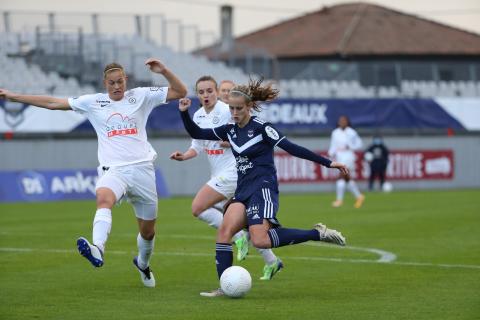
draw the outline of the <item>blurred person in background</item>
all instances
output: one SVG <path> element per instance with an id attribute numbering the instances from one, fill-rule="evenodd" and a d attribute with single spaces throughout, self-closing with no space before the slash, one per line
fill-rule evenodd
<path id="1" fill-rule="evenodd" d="M 369 190 L 372 191 L 374 186 L 374 182 L 378 177 L 380 185 L 379 186 L 382 191 L 385 181 L 386 175 L 386 171 L 389 159 L 389 150 L 385 145 L 382 137 L 377 135 L 373 137 L 372 143 L 366 150 L 364 155 L 364 159 L 369 162 L 370 167 L 369 186 Z"/>
<path id="2" fill-rule="evenodd" d="M 235 86 L 234 82 L 230 80 L 222 80 L 219 85 L 218 87 L 219 99 L 225 103 L 228 104 L 229 93 L 234 86 Z"/>
<path id="3" fill-rule="evenodd" d="M 210 165 L 211 178 L 197 193 L 192 203 L 192 212 L 195 217 L 218 229 L 223 221 L 223 205 L 234 195 L 237 184 L 237 176 L 235 159 L 228 142 L 219 140 L 215 141 L 193 139 L 190 148 L 184 152 L 175 151 L 170 155 L 171 160 L 183 161 L 191 159 L 202 153 L 207 155 Z M 203 76 L 196 81 L 195 90 L 201 106 L 194 114 L 193 119 L 201 128 L 211 128 L 231 122 L 231 115 L 228 105 L 218 99 L 217 83 L 212 76 Z M 265 263 L 261 280 L 270 280 L 283 266 L 282 261 L 269 249 L 257 249 L 264 259 Z M 242 230 L 232 236 L 237 249 L 237 260 L 242 261 L 248 253 L 249 246 L 248 233 Z M 191 102 L 189 99 L 184 99 L 190 106 Z"/>
<path id="4" fill-rule="evenodd" d="M 230 91 L 229 102 L 229 108 L 234 122 L 208 129 L 199 127 L 190 117 L 188 110 L 191 104 L 189 100 L 185 98 L 180 100 L 179 108 L 184 126 L 192 138 L 216 141 L 220 140 L 229 140 L 235 158 L 238 179 L 234 197 L 227 203 L 224 218 L 217 233 L 216 246 L 216 264 L 217 274 L 219 279 L 225 270 L 233 265 L 233 254 L 231 242 L 233 235 L 243 228 L 248 227 L 252 242 L 255 247 L 267 249 L 297 244 L 308 241 L 322 241 L 344 246 L 346 241 L 341 233 L 320 223 L 316 224 L 312 229 L 295 229 L 283 227 L 276 218 L 279 207 L 279 193 L 277 175 L 274 160 L 274 148 L 277 146 L 294 156 L 318 163 L 329 168 L 336 168 L 344 175 L 348 177 L 348 170 L 344 164 L 332 161 L 316 154 L 310 150 L 291 142 L 271 124 L 251 115 L 252 110 L 259 110 L 259 102 L 272 101 L 278 96 L 278 90 L 274 89 L 269 85 L 262 85 L 263 79 L 255 80 L 251 79 L 247 85 L 237 85 Z M 225 295 L 220 288 L 209 292 L 201 292 L 200 295 L 208 297 L 216 297 Z"/>
<path id="5" fill-rule="evenodd" d="M 360 191 L 357 184 L 353 179 L 355 174 L 355 164 L 356 158 L 355 151 L 362 149 L 362 140 L 354 129 L 350 125 L 350 121 L 348 117 L 344 115 L 341 115 L 338 120 L 336 129 L 334 129 L 331 135 L 331 140 L 328 155 L 337 161 L 346 165 L 350 172 L 350 176 L 340 175 L 336 183 L 336 199 L 332 204 L 333 207 L 339 207 L 343 205 L 344 195 L 346 186 L 354 196 L 356 200 L 354 206 L 356 208 L 360 208 L 365 200 L 365 196 Z"/>
<path id="6" fill-rule="evenodd" d="M 168 101 L 185 97 L 187 91 L 185 85 L 159 60 L 151 58 L 144 63 L 153 72 L 163 75 L 169 83 L 169 87 L 144 87 L 127 90 L 127 77 L 122 65 L 115 63 L 108 64 L 103 71 L 104 84 L 107 92 L 80 96 L 66 99 L 47 96 L 23 95 L 0 89 L 0 98 L 31 105 L 51 110 L 72 110 L 86 116 L 96 132 L 98 140 L 99 179 L 96 184 L 96 210 L 93 222 L 92 244 L 84 236 L 77 239 L 78 252 L 95 267 L 103 267 L 105 247 L 112 225 L 112 207 L 125 197 L 133 206 L 139 229 L 137 237 L 138 255 L 132 260 L 140 274 L 143 284 L 148 287 L 155 287 L 155 279 L 149 265 L 154 246 L 155 231 L 158 203 L 153 162 L 157 155 L 147 139 L 146 126 L 148 116 L 155 107 L 164 104 Z"/>

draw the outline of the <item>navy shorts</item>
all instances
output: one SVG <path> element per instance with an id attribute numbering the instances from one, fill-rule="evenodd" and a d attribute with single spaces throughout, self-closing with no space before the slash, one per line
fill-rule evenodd
<path id="1" fill-rule="evenodd" d="M 276 227 L 280 226 L 280 224 L 276 217 L 277 212 L 279 208 L 279 192 L 273 189 L 263 186 L 251 194 L 251 196 L 246 199 L 239 199 L 233 198 L 233 202 L 240 202 L 244 204 L 246 208 L 247 222 L 249 226 L 252 225 L 263 224 L 263 220 L 266 219 Z"/>

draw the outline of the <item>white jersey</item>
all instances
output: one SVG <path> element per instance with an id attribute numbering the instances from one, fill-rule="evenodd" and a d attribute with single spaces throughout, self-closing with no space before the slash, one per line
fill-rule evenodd
<path id="1" fill-rule="evenodd" d="M 192 139 L 192 143 L 190 148 L 195 150 L 198 154 L 202 152 L 206 153 L 210 164 L 211 176 L 216 176 L 225 171 L 232 171 L 236 176 L 236 164 L 235 159 L 230 148 L 224 148 L 220 146 L 220 141 L 200 140 Z M 201 128 L 212 128 L 220 126 L 230 122 L 231 118 L 231 114 L 228 105 L 223 102 L 218 100 L 213 109 L 208 114 L 203 107 L 196 111 L 193 117 L 193 121 Z"/>
<path id="2" fill-rule="evenodd" d="M 102 93 L 81 96 L 77 98 L 69 98 L 68 102 L 73 110 L 86 116 L 95 130 L 98 138 L 98 158 L 100 166 L 113 167 L 154 160 L 157 154 L 147 139 L 146 125 L 148 117 L 155 106 L 166 103 L 168 87 L 148 87 L 144 88 L 136 88 L 125 92 L 124 98 L 119 101 L 114 101 L 109 98 L 108 94 Z"/>
<path id="3" fill-rule="evenodd" d="M 343 162 L 354 161 L 355 157 L 354 151 L 362 149 L 362 141 L 361 139 L 355 130 L 349 127 L 342 129 L 339 127 L 332 131 L 331 138 L 330 147 L 328 152 L 329 156 L 334 157 L 336 161 Z"/>

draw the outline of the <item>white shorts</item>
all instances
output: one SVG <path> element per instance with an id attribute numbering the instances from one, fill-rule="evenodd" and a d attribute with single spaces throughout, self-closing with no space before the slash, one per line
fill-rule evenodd
<path id="1" fill-rule="evenodd" d="M 230 172 L 224 172 L 216 176 L 211 177 L 207 184 L 216 191 L 223 195 L 228 199 L 232 197 L 235 193 L 237 185 L 237 176 L 236 172 L 228 171 Z"/>
<path id="2" fill-rule="evenodd" d="M 355 169 L 355 163 L 356 157 L 354 153 L 346 152 L 342 152 L 344 153 L 340 153 L 335 157 L 337 162 L 339 162 L 345 164 L 348 168 L 351 171 Z"/>
<path id="3" fill-rule="evenodd" d="M 155 170 L 152 162 L 144 162 L 140 163 L 117 167 L 111 167 L 105 170 L 101 167 L 97 169 L 99 176 L 96 186 L 96 189 L 104 187 L 112 190 L 116 197 L 117 204 L 121 201 L 124 196 L 134 207 L 137 218 L 145 220 L 152 220 L 156 219 L 157 215 L 158 198 L 156 190 L 155 175 Z"/>

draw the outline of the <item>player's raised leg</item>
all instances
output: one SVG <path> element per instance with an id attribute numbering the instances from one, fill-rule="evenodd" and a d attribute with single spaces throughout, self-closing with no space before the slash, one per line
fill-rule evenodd
<path id="1" fill-rule="evenodd" d="M 112 208 L 116 200 L 116 196 L 112 189 L 104 187 L 99 187 L 98 183 L 96 192 L 97 200 L 97 210 L 94 217 L 92 234 L 93 244 L 92 244 L 84 237 L 77 238 L 77 248 L 80 254 L 84 257 L 95 267 L 100 267 L 104 264 L 103 257 L 107 240 L 111 230 L 112 220 L 111 208 Z M 110 179 L 104 178 L 103 182 Z"/>

